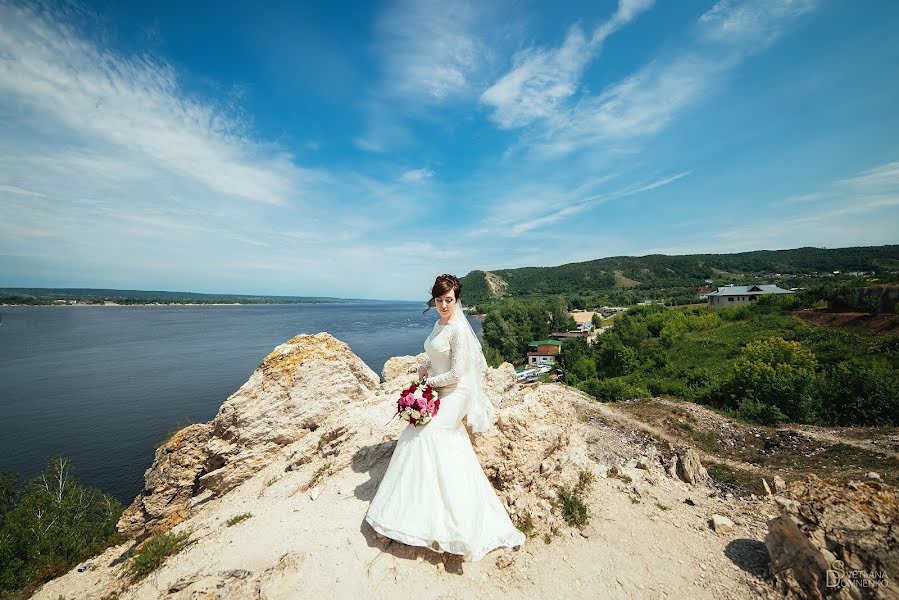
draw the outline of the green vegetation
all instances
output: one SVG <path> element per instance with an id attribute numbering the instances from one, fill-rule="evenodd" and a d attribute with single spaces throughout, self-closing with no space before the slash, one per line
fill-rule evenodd
<path id="1" fill-rule="evenodd" d="M 69 570 L 82 561 L 101 552 L 107 547 L 123 541 L 115 526 L 125 508 L 118 501 L 96 489 L 84 486 L 74 478 L 71 461 L 55 455 L 48 460 L 48 468 L 21 488 L 17 487 L 18 474 L 10 472 L 0 473 L 0 597 L 31 589 Z"/>
<path id="2" fill-rule="evenodd" d="M 730 491 L 740 496 L 745 496 L 751 494 L 762 495 L 766 494 L 760 477 L 756 474 L 746 473 L 732 468 L 722 463 L 713 463 L 707 466 L 707 472 L 716 483 L 721 487 Z"/>
<path id="3" fill-rule="evenodd" d="M 518 529 L 528 537 L 532 537 L 535 530 L 535 527 L 532 516 L 530 512 L 525 511 L 524 513 L 517 518 L 515 525 L 517 529 Z"/>
<path id="4" fill-rule="evenodd" d="M 576 327 L 576 323 L 569 313 L 567 303 L 559 297 L 546 302 L 538 301 L 525 302 L 514 299 L 507 300 L 490 311 L 484 318 L 483 324 L 484 352 L 488 364 L 495 367 L 507 360 L 518 367 L 524 364 L 529 342 L 546 338 L 554 331 L 565 331 Z"/>
<path id="5" fill-rule="evenodd" d="M 232 526 L 243 521 L 252 517 L 252 513 L 246 512 L 234 516 L 227 520 L 227 526 Z"/>
<path id="6" fill-rule="evenodd" d="M 586 469 L 579 472 L 578 480 L 572 488 L 565 486 L 557 486 L 557 498 L 550 501 L 553 507 L 561 511 L 563 517 L 569 525 L 582 528 L 588 524 L 589 518 L 588 509 L 584 500 L 584 495 L 588 492 L 595 480 L 594 474 Z"/>
<path id="7" fill-rule="evenodd" d="M 313 474 L 307 486 L 309 488 L 313 487 L 318 481 L 321 477 L 325 475 L 328 470 L 332 466 L 332 462 L 327 462 L 316 470 Z"/>
<path id="8" fill-rule="evenodd" d="M 192 532 L 187 530 L 178 533 L 168 532 L 155 535 L 142 543 L 139 550 L 132 556 L 127 566 L 127 570 L 132 581 L 137 581 L 156 569 L 167 557 L 176 553 L 184 547 Z"/>
<path id="9" fill-rule="evenodd" d="M 543 300 L 562 294 L 573 304 L 574 298 L 579 298 L 590 306 L 603 304 L 628 305 L 647 299 L 663 300 L 670 304 L 685 304 L 696 302 L 695 288 L 710 279 L 713 286 L 729 283 L 752 284 L 768 281 L 787 287 L 794 287 L 837 271 L 846 272 L 863 271 L 874 272 L 881 278 L 899 269 L 899 245 L 882 246 L 829 249 L 808 247 L 788 250 L 747 252 L 731 254 L 707 254 L 676 256 L 650 255 L 639 257 L 612 257 L 551 267 L 532 267 L 491 271 L 492 276 L 507 284 L 501 296 L 492 293 L 496 288 L 488 284 L 486 271 L 475 270 L 462 278 L 465 301 L 469 304 L 477 304 L 480 312 L 486 312 L 499 297 L 525 298 Z"/>
<path id="10" fill-rule="evenodd" d="M 667 308 L 656 306 L 638 306 L 616 318 L 615 325 L 592 346 L 581 338 L 565 339 L 559 361 L 565 383 L 577 387 L 603 401 L 665 395 L 712 405 L 729 415 L 748 422 L 766 424 L 793 422 L 826 425 L 896 425 L 899 418 L 899 336 L 878 336 L 858 328 L 833 329 L 809 325 L 792 316 L 794 309 L 819 303 L 826 288 L 783 297 L 764 296 L 751 305 L 716 310 L 707 307 Z"/>

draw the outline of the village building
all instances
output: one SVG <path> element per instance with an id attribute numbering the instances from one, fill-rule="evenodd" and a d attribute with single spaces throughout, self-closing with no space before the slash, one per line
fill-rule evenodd
<path id="1" fill-rule="evenodd" d="M 555 360 L 561 349 L 561 341 L 553 340 L 544 339 L 530 342 L 529 347 L 530 349 L 527 354 L 528 366 L 540 366 L 550 364 L 554 364 Z"/>
<path id="2" fill-rule="evenodd" d="M 718 287 L 717 291 L 708 293 L 708 306 L 716 308 L 721 308 L 727 306 L 734 306 L 748 304 L 757 300 L 760 296 L 768 294 L 791 294 L 795 292 L 784 289 L 774 285 L 761 285 L 743 286 L 729 285 L 722 287 Z"/>

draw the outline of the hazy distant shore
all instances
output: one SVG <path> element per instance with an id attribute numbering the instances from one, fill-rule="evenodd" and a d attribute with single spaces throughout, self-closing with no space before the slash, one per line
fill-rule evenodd
<path id="1" fill-rule="evenodd" d="M 115 306 L 119 307 L 138 306 L 221 306 L 244 305 L 266 305 L 309 304 L 316 304 L 312 302 L 292 302 L 282 303 L 268 302 L 266 303 L 134 303 L 122 304 L 114 303 L 92 304 L 84 303 L 70 304 L 66 303 L 54 304 L 0 304 L 0 306 L 19 306 L 17 307 L 30 306 L 59 307 L 94 307 Z"/>

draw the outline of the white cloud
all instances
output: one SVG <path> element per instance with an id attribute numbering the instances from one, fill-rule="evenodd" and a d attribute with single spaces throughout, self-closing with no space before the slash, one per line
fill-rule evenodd
<path id="1" fill-rule="evenodd" d="M 699 18 L 699 22 L 702 27 L 702 33 L 709 40 L 730 44 L 769 43 L 782 33 L 781 24 L 810 12 L 817 6 L 819 0 L 721 0 Z"/>
<path id="2" fill-rule="evenodd" d="M 812 192 L 814 193 L 799 194 L 793 195 L 786 198 L 781 201 L 785 204 L 804 203 L 816 201 L 821 199 L 825 195 L 820 192 Z"/>
<path id="3" fill-rule="evenodd" d="M 535 131 L 527 131 L 518 146 L 546 155 L 563 155 L 583 147 L 637 139 L 657 133 L 667 126 L 676 115 L 701 101 L 717 84 L 721 76 L 738 65 L 750 54 L 761 51 L 777 39 L 796 18 L 812 10 L 817 3 L 810 1 L 784 0 L 745 0 L 741 2 L 726 0 L 717 4 L 700 17 L 694 28 L 691 42 L 672 55 L 661 56 L 650 62 L 631 75 L 594 96 L 585 96 L 575 103 L 545 103 L 540 106 L 553 108 L 545 111 L 545 123 Z M 503 123 L 516 122 L 511 117 Z"/>
<path id="4" fill-rule="evenodd" d="M 146 57 L 125 58 L 108 52 L 81 38 L 71 26 L 53 20 L 28 8 L 0 3 L 0 94 L 8 111 L 15 111 L 20 119 L 46 135 L 48 131 L 59 142 L 105 146 L 107 155 L 126 154 L 182 178 L 193 180 L 216 192 L 269 204 L 283 204 L 298 195 L 303 182 L 315 175 L 296 166 L 286 151 L 257 141 L 247 133 L 246 125 L 209 103 L 190 98 L 180 88 L 177 73 L 173 67 Z"/>
<path id="5" fill-rule="evenodd" d="M 408 183 L 351 170 L 329 171 L 302 168 L 282 148 L 255 135 L 232 98 L 222 105 L 185 92 L 174 69 L 152 56 L 127 58 L 80 34 L 56 8 L 38 13 L 0 1 L 0 106 L 5 125 L 0 138 L 0 275 L 8 284 L 57 285 L 62 279 L 89 287 L 100 285 L 138 289 L 157 288 L 262 293 L 353 295 L 358 284 L 351 278 L 331 278 L 330 272 L 356 274 L 360 280 L 374 271 L 356 270 L 352 259 L 337 252 L 344 247 L 390 245 L 396 231 L 408 231 L 410 223 L 421 223 L 435 191 L 420 185 L 412 192 Z M 380 282 L 367 293 L 386 298 L 408 295 L 402 285 L 385 286 Z M 430 256 L 410 253 L 406 263 L 430 264 Z M 308 138 L 299 131 L 295 136 L 301 148 Z M 410 245 L 395 252 L 413 252 Z M 335 269 L 321 269 L 324 260 Z"/>
<path id="6" fill-rule="evenodd" d="M 477 237 L 487 235 L 509 237 L 513 238 L 553 224 L 561 222 L 610 201 L 636 195 L 671 184 L 689 175 L 693 171 L 687 171 L 664 177 L 627 185 L 616 190 L 603 191 L 608 181 L 612 180 L 615 176 L 609 176 L 594 178 L 571 190 L 561 191 L 553 186 L 536 187 L 530 184 L 520 190 L 515 191 L 496 204 L 491 215 L 483 220 L 483 226 L 466 232 L 467 237 Z"/>
<path id="7" fill-rule="evenodd" d="M 404 172 L 400 177 L 400 181 L 407 183 L 420 183 L 434 176 L 435 174 L 433 170 L 425 168 L 420 169 L 415 169 Z"/>
<path id="8" fill-rule="evenodd" d="M 899 191 L 899 162 L 891 162 L 865 171 L 854 177 L 842 180 L 837 183 L 859 191 L 871 193 L 882 192 L 892 192 Z"/>
<path id="9" fill-rule="evenodd" d="M 385 73 L 385 95 L 410 98 L 426 102 L 441 102 L 451 97 L 466 93 L 471 83 L 470 77 L 478 68 L 486 50 L 476 36 L 474 29 L 478 21 L 476 5 L 466 1 L 410 0 L 399 0 L 378 20 L 377 27 L 379 36 L 378 49 Z"/>
<path id="10" fill-rule="evenodd" d="M 607 37 L 631 21 L 653 5 L 654 0 L 620 0 L 617 10 L 611 18 L 596 28 L 591 36 L 587 37 L 578 23 L 570 27 L 563 44 L 557 49 L 530 48 L 520 52 L 513 58 L 514 67 L 481 95 L 480 101 L 494 108 L 491 117 L 500 127 L 508 129 L 527 125 L 538 119 L 549 117 L 576 92 L 585 68 L 596 55 Z"/>
<path id="11" fill-rule="evenodd" d="M 385 151 L 384 147 L 380 144 L 376 142 L 362 137 L 354 139 L 354 143 L 358 148 L 367 152 L 378 153 L 382 153 Z"/>
<path id="12" fill-rule="evenodd" d="M 820 245 L 822 239 L 826 239 L 830 245 L 837 244 L 849 246 L 858 245 L 860 239 L 872 243 L 895 243 L 895 215 L 887 216 L 899 206 L 899 163 L 891 162 L 864 171 L 855 176 L 835 181 L 824 190 L 798 196 L 794 202 L 783 202 L 784 205 L 796 204 L 801 212 L 726 229 L 713 234 L 714 238 L 734 241 L 751 240 L 756 250 L 761 244 L 775 241 L 783 247 L 795 247 L 807 243 L 806 240 L 820 240 L 812 245 Z M 814 199 L 814 205 L 808 205 Z"/>
<path id="13" fill-rule="evenodd" d="M 0 194 L 5 193 L 15 194 L 19 195 L 39 197 L 46 197 L 45 195 L 18 187 L 9 185 L 4 185 L 0 184 Z"/>

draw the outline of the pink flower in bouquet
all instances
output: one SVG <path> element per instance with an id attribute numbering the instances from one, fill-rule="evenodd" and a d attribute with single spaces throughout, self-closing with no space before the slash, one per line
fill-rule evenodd
<path id="1" fill-rule="evenodd" d="M 404 419 L 416 426 L 426 424 L 438 412 L 440 403 L 436 390 L 422 381 L 412 383 L 408 388 L 401 391 L 397 403 L 397 410 L 394 417 L 398 414 Z"/>

